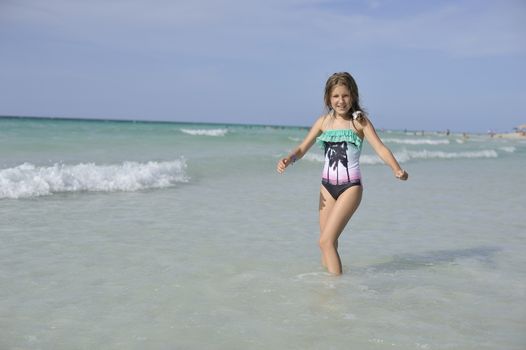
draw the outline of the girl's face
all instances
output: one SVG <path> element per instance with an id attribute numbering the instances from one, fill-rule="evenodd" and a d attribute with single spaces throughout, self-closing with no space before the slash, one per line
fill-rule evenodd
<path id="1" fill-rule="evenodd" d="M 352 105 L 352 101 L 349 89 L 345 86 L 341 85 L 336 85 L 332 90 L 330 96 L 330 100 L 331 106 L 334 111 L 337 115 L 344 116 L 348 115 L 349 110 L 350 110 Z"/>

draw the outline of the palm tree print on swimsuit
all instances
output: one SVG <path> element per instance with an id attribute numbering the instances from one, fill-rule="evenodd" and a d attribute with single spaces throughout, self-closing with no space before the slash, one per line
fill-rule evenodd
<path id="1" fill-rule="evenodd" d="M 348 167 L 348 158 L 347 153 L 348 147 L 347 142 L 343 141 L 344 142 L 325 142 L 325 156 L 329 158 L 329 165 L 327 168 L 327 179 L 330 179 L 329 175 L 329 171 L 332 167 L 332 171 L 336 171 L 336 184 L 339 185 L 339 163 L 345 168 L 347 176 L 347 182 L 351 182 Z"/>

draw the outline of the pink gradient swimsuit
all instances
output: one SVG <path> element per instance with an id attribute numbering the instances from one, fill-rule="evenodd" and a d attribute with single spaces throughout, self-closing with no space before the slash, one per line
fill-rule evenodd
<path id="1" fill-rule="evenodd" d="M 358 136 L 356 132 L 350 129 L 330 129 L 323 132 L 317 139 L 318 142 L 324 151 L 325 161 L 322 176 L 322 184 L 335 200 L 345 191 L 352 186 L 361 185 L 361 176 L 359 162 L 363 140 Z"/>

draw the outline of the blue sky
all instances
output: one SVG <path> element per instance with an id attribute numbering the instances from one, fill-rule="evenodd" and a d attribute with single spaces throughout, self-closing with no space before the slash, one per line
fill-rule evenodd
<path id="1" fill-rule="evenodd" d="M 526 1 L 510 1 L 280 0 L 196 0 L 192 1 L 144 0 L 0 0 L 0 115 L 47 116 L 60 117 L 245 123 L 289 125 L 310 125 L 323 111 L 323 89 L 327 77 L 335 71 L 348 71 L 357 79 L 363 104 L 377 128 L 484 132 L 488 130 L 507 131 L 526 120 Z"/>

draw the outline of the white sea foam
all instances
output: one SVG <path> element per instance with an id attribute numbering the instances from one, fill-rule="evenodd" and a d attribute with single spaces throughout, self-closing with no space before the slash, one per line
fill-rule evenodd
<path id="1" fill-rule="evenodd" d="M 454 152 L 431 151 L 425 150 L 415 151 L 404 150 L 394 153 L 397 160 L 402 163 L 407 162 L 413 159 L 421 159 L 425 160 L 436 159 L 465 159 L 488 158 L 498 158 L 498 153 L 494 150 L 486 150 L 474 151 Z M 378 157 L 374 156 L 378 159 L 372 161 L 371 164 L 381 163 L 381 161 Z"/>
<path id="2" fill-rule="evenodd" d="M 225 136 L 229 130 L 225 129 L 187 129 L 181 128 L 183 129 L 179 129 L 184 133 L 195 136 Z"/>
<path id="3" fill-rule="evenodd" d="M 396 152 L 395 156 L 401 163 L 409 161 L 413 159 L 465 159 L 488 158 L 498 158 L 498 153 L 494 150 L 467 151 L 461 152 L 430 151 L 423 149 L 425 150 L 415 151 L 404 150 Z"/>
<path id="4" fill-rule="evenodd" d="M 312 153 L 306 153 L 302 159 L 309 161 L 316 162 L 324 162 L 324 157 L 322 154 L 312 152 Z"/>
<path id="5" fill-rule="evenodd" d="M 385 138 L 382 142 L 389 143 L 404 144 L 415 145 L 419 145 L 423 144 L 430 145 L 439 145 L 448 144 L 451 142 L 447 139 L 407 139 L 389 138 Z"/>
<path id="6" fill-rule="evenodd" d="M 500 147 L 499 149 L 508 153 L 514 153 L 516 151 L 516 147 L 512 146 L 508 146 L 504 147 Z"/>
<path id="7" fill-rule="evenodd" d="M 17 167 L 0 170 L 0 199 L 11 198 L 25 198 L 48 195 L 61 192 L 98 191 L 106 192 L 123 191 L 133 191 L 152 188 L 160 188 L 172 186 L 179 182 L 187 182 L 188 178 L 185 173 L 186 165 L 185 158 L 177 160 L 160 162 L 151 161 L 146 163 L 128 162 L 112 165 L 98 165 L 91 163 L 84 163 L 73 165 L 55 164 L 49 167 L 40 167 L 29 163 L 25 163 Z"/>

